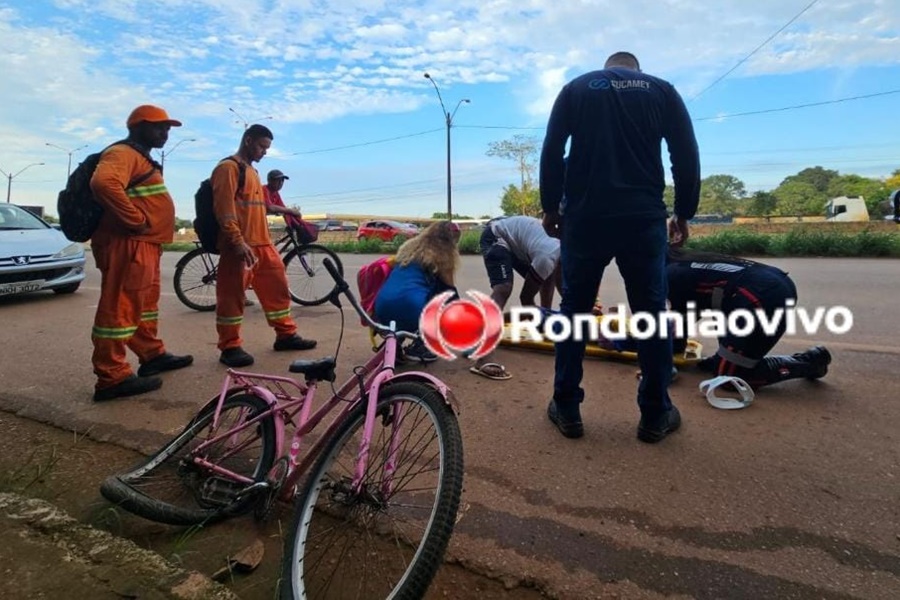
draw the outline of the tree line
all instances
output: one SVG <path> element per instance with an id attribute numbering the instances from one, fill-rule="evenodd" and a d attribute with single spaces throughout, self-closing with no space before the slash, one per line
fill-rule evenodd
<path id="1" fill-rule="evenodd" d="M 891 176 L 885 179 L 871 178 L 853 174 L 842 174 L 835 170 L 814 165 L 786 178 L 773 190 L 748 193 L 743 181 L 730 174 L 713 174 L 702 179 L 698 214 L 716 214 L 728 216 L 824 216 L 826 201 L 839 196 L 863 196 L 871 216 L 878 217 L 892 212 L 888 199 L 892 191 L 900 188 L 900 168 L 894 170 Z M 510 139 L 489 143 L 486 155 L 516 162 L 520 175 L 520 182 L 507 184 L 500 195 L 500 207 L 505 215 L 523 214 L 536 216 L 541 210 L 538 186 L 534 182 L 540 144 L 537 138 L 517 134 Z M 672 208 L 674 201 L 674 188 L 666 185 L 664 197 L 667 207 Z"/>

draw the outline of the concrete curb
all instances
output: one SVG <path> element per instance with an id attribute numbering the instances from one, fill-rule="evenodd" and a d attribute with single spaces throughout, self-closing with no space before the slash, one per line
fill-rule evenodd
<path id="1" fill-rule="evenodd" d="M 199 573 L 185 570 L 173 565 L 157 554 L 139 547 L 132 542 L 81 523 L 49 502 L 12 493 L 0 493 L 0 530 L 4 531 L 0 557 L 4 557 L 3 580 L 0 584 L 0 596 L 7 598 L 96 598 L 116 596 L 130 598 L 185 600 L 238 600 L 230 590 Z"/>

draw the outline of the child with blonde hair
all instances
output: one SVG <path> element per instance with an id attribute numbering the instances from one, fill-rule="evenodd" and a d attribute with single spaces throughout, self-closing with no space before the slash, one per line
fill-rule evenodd
<path id="1" fill-rule="evenodd" d="M 378 293 L 374 309 L 376 321 L 385 324 L 394 321 L 398 330 L 416 332 L 419 328 L 419 318 L 426 305 L 433 297 L 447 290 L 455 291 L 455 275 L 459 265 L 459 253 L 457 245 L 459 240 L 459 227 L 448 221 L 440 221 L 430 225 L 417 236 L 404 243 L 397 252 L 393 269 Z M 431 362 L 437 359 L 419 338 L 405 350 L 405 357 L 424 362 Z"/>

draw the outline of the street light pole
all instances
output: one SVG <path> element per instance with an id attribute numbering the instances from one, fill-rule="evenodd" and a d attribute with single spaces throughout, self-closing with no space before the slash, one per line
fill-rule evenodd
<path id="1" fill-rule="evenodd" d="M 9 203 L 11 202 L 11 187 L 12 179 L 16 177 L 23 172 L 29 168 L 33 166 L 38 166 L 46 164 L 40 161 L 39 163 L 32 163 L 24 167 L 14 174 L 10 172 L 8 173 L 0 169 L 0 173 L 7 177 L 8 181 L 7 192 L 7 197 L 6 202 Z"/>
<path id="2" fill-rule="evenodd" d="M 230 107 L 227 109 L 234 114 L 239 120 L 235 122 L 243 125 L 245 130 L 249 127 L 250 122 L 234 109 Z M 255 121 L 262 121 L 274 119 L 272 115 L 259 118 L 255 119 Z"/>
<path id="3" fill-rule="evenodd" d="M 67 180 L 71 173 L 71 167 L 72 157 L 74 153 L 78 151 L 88 147 L 88 143 L 72 150 L 67 149 L 52 143 L 45 143 L 46 146 L 53 147 L 61 150 L 67 153 L 68 157 L 67 172 Z"/>
<path id="4" fill-rule="evenodd" d="M 160 166 L 164 168 L 165 161 L 166 157 L 175 151 L 176 148 L 185 142 L 192 142 L 197 141 L 196 138 L 187 138 L 178 141 L 167 153 L 164 149 L 160 149 L 161 161 Z"/>
<path id="5" fill-rule="evenodd" d="M 470 99 L 460 99 L 452 113 L 446 110 L 440 91 L 436 83 L 429 73 L 425 73 L 423 76 L 431 82 L 437 94 L 445 121 L 446 129 L 446 143 L 447 151 L 446 160 L 447 182 L 447 216 L 448 221 L 452 221 L 452 196 L 451 173 L 451 130 L 456 112 L 462 103 L 469 103 Z"/>

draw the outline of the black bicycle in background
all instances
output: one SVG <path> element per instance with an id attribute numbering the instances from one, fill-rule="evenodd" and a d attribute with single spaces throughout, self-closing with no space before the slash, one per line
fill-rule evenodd
<path id="1" fill-rule="evenodd" d="M 326 247 L 314 243 L 304 244 L 299 241 L 296 231 L 288 227 L 284 235 L 274 243 L 283 258 L 292 301 L 304 306 L 315 306 L 326 302 L 336 285 L 321 261 L 327 257 L 333 261 L 342 277 L 344 268 L 337 255 Z M 196 311 L 214 311 L 216 306 L 216 281 L 219 256 L 203 250 L 199 241 L 195 241 L 196 248 L 184 255 L 177 263 L 174 278 L 175 293 L 182 303 Z"/>

